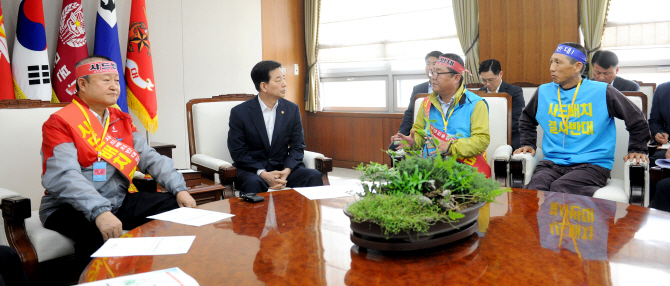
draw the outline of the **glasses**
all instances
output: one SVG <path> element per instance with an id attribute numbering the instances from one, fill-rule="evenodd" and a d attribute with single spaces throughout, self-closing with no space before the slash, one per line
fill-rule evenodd
<path id="1" fill-rule="evenodd" d="M 482 78 L 481 80 L 483 84 L 493 84 L 496 79 L 497 78 L 485 79 Z"/>
<path id="2" fill-rule="evenodd" d="M 436 72 L 431 69 L 430 71 L 429 69 L 428 75 L 429 73 L 429 77 L 434 78 L 432 77 L 437 77 L 442 74 L 459 74 L 455 72 Z"/>

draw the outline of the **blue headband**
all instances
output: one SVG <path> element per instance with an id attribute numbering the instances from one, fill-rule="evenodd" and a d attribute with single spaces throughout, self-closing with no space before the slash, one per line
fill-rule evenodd
<path id="1" fill-rule="evenodd" d="M 565 45 L 558 45 L 558 46 L 555 52 L 556 53 L 565 55 L 585 64 L 586 64 L 586 56 L 582 52 L 577 49 L 576 48 Z"/>

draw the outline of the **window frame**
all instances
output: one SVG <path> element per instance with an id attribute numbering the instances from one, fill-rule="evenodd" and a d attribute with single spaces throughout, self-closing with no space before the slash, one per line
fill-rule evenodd
<path id="1" fill-rule="evenodd" d="M 325 76 L 321 75 L 320 80 L 321 83 L 336 82 L 365 81 L 374 81 L 383 80 L 385 83 L 385 88 L 386 98 L 385 107 L 358 107 L 326 106 L 324 105 L 322 109 L 327 112 L 356 112 L 363 113 L 367 112 L 380 113 L 387 112 L 391 103 L 390 104 L 388 96 L 389 90 L 389 78 L 385 75 L 381 75 L 369 72 L 360 72 L 362 73 L 350 74 L 332 74 L 329 76 Z"/>
<path id="2" fill-rule="evenodd" d="M 398 101 L 398 93 L 399 91 L 398 84 L 400 80 L 423 79 L 421 80 L 427 81 L 429 80 L 427 76 L 426 77 L 425 72 L 421 74 L 398 74 L 393 76 L 394 89 L 393 90 L 393 96 L 394 100 L 393 113 L 400 113 L 405 111 L 408 107 L 402 107 L 398 105 L 402 103 Z"/>

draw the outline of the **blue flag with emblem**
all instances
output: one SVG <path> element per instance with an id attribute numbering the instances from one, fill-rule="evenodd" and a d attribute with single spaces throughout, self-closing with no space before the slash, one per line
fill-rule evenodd
<path id="1" fill-rule="evenodd" d="M 116 18 L 115 0 L 100 0 L 100 4 L 98 10 L 97 15 L 95 35 L 94 46 L 94 54 L 108 57 L 117 63 L 119 73 L 120 95 L 117 101 L 117 103 L 121 110 L 127 113 L 128 109 L 125 77 L 124 76 L 123 62 L 121 56 L 121 52 L 119 43 L 118 28 Z"/>

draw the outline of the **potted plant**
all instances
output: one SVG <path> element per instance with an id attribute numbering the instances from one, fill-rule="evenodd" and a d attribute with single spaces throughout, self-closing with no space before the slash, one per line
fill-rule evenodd
<path id="1" fill-rule="evenodd" d="M 464 227 L 474 230 L 473 226 L 478 215 L 478 210 L 487 202 L 493 202 L 497 197 L 510 189 L 502 189 L 496 181 L 488 178 L 471 166 L 457 162 L 456 157 L 428 156 L 424 157 L 410 151 L 402 160 L 396 162 L 395 167 L 390 168 L 379 163 L 361 164 L 356 169 L 362 173 L 361 178 L 364 191 L 357 200 L 345 207 L 345 214 L 351 218 L 352 240 L 374 240 L 378 241 L 400 239 L 400 242 L 410 243 L 429 240 L 446 233 L 456 233 Z M 426 141 L 435 147 L 437 143 L 432 140 Z"/>

